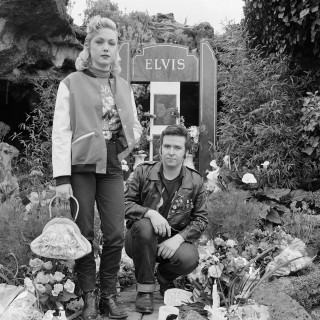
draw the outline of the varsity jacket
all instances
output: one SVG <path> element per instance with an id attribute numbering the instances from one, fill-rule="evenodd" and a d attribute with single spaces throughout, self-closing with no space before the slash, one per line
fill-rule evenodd
<path id="1" fill-rule="evenodd" d="M 90 73 L 85 71 L 77 71 L 67 76 L 60 84 L 58 89 L 54 114 L 52 137 L 52 153 L 53 177 L 56 178 L 70 176 L 72 172 L 87 172 L 106 173 L 107 155 L 107 150 L 105 141 L 102 130 L 102 105 L 100 89 L 101 84 L 99 79 Z M 142 129 L 137 117 L 137 113 L 132 91 L 128 83 L 122 78 L 116 75 L 110 82 L 118 112 L 122 125 L 122 129 L 119 135 L 121 139 L 124 150 L 117 155 L 120 162 L 123 159 L 131 152 L 141 135 Z"/>
<path id="2" fill-rule="evenodd" d="M 208 223 L 208 218 L 205 188 L 201 176 L 198 172 L 187 167 L 182 166 L 182 182 L 180 187 L 173 197 L 169 211 L 167 216 L 167 220 L 174 233 L 178 233 L 188 242 L 194 243 L 203 233 Z M 150 161 L 139 165 L 135 170 L 131 179 L 126 182 L 125 199 L 125 216 L 127 220 L 127 228 L 129 228 L 138 220 L 142 218 L 149 209 L 158 210 L 159 203 L 161 203 L 161 191 L 163 187 L 159 173 L 161 164 L 158 162 Z"/>

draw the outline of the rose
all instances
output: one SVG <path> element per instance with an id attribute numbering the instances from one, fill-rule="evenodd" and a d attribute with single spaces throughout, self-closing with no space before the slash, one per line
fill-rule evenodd
<path id="1" fill-rule="evenodd" d="M 63 290 L 63 285 L 61 284 L 55 284 L 53 289 L 52 292 L 52 296 L 58 296 L 60 292 L 64 291 Z"/>
<path id="2" fill-rule="evenodd" d="M 50 282 L 50 277 L 42 271 L 38 273 L 36 277 L 36 282 L 39 283 L 46 284 Z"/>
<path id="3" fill-rule="evenodd" d="M 43 264 L 44 269 L 49 270 L 51 270 L 53 266 L 51 261 L 47 261 L 47 262 Z"/>
<path id="4" fill-rule="evenodd" d="M 28 291 L 33 292 L 35 291 L 35 288 L 32 281 L 29 277 L 26 277 L 24 280 L 24 284 L 26 287 Z"/>
<path id="5" fill-rule="evenodd" d="M 29 263 L 29 264 L 32 268 L 33 269 L 32 272 L 34 273 L 42 269 L 44 263 L 41 259 L 37 258 L 33 259 L 31 259 Z"/>
<path id="6" fill-rule="evenodd" d="M 36 283 L 36 289 L 41 293 L 45 293 L 46 291 L 46 287 L 42 284 L 38 283 L 37 285 Z"/>
<path id="7" fill-rule="evenodd" d="M 223 268 L 224 268 L 223 264 L 219 263 L 217 265 L 213 265 L 209 267 L 208 272 L 208 276 L 214 278 L 220 278 L 222 274 Z"/>
<path id="8" fill-rule="evenodd" d="M 69 278 L 64 285 L 64 288 L 67 292 L 72 293 L 73 293 L 75 288 L 75 285 Z"/>
<path id="9" fill-rule="evenodd" d="M 62 281 L 62 280 L 65 276 L 64 274 L 58 271 L 57 270 L 53 276 L 54 280 L 56 280 L 58 282 Z"/>

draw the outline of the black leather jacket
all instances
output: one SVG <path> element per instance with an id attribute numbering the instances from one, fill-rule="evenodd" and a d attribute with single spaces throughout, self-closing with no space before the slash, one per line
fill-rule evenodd
<path id="1" fill-rule="evenodd" d="M 184 166 L 183 165 L 182 174 L 183 175 L 181 186 L 175 194 L 168 213 L 167 220 L 172 229 L 173 233 L 178 233 L 188 242 L 194 242 L 202 235 L 208 223 L 207 215 L 206 194 L 201 175 L 196 171 Z M 136 168 L 131 179 L 126 183 L 125 198 L 125 214 L 127 221 L 127 228 L 130 228 L 134 222 L 142 218 L 149 209 L 157 210 L 161 197 L 162 184 L 159 172 L 161 163 L 152 161 L 146 162 Z"/>

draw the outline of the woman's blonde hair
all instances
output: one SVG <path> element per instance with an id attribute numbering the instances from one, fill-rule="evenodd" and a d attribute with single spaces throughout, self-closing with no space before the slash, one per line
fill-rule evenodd
<path id="1" fill-rule="evenodd" d="M 116 24 L 112 20 L 108 18 L 103 18 L 99 16 L 94 16 L 89 23 L 87 27 L 87 34 L 84 43 L 84 47 L 77 58 L 75 64 L 76 70 L 80 71 L 88 68 L 90 64 L 90 43 L 93 38 L 98 30 L 104 28 L 110 29 L 114 31 L 118 35 Z M 121 68 L 119 63 L 121 59 L 117 51 L 117 56 L 111 67 L 111 72 L 117 74 L 121 73 Z"/>

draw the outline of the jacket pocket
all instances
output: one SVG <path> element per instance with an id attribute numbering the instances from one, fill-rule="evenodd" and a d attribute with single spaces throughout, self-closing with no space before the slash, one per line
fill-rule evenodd
<path id="1" fill-rule="evenodd" d="M 95 132 L 92 132 L 85 134 L 79 137 L 75 140 L 71 143 L 74 144 L 93 135 L 95 135 Z"/>

